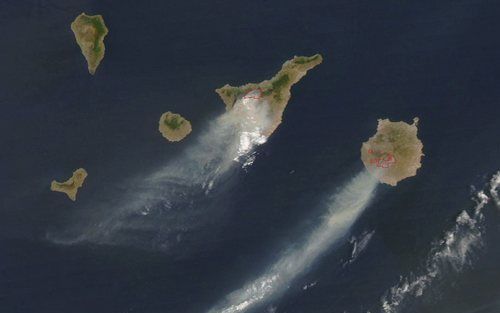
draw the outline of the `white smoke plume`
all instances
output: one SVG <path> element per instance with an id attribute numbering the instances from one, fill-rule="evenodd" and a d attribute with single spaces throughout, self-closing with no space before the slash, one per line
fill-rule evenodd
<path id="1" fill-rule="evenodd" d="M 263 275 L 248 283 L 240 289 L 229 294 L 224 300 L 208 311 L 210 313 L 238 313 L 243 312 L 257 305 L 267 302 L 284 291 L 295 278 L 303 273 L 331 246 L 343 238 L 360 215 L 369 204 L 378 183 L 376 179 L 364 170 L 354 178 L 336 194 L 332 198 L 326 210 L 323 222 L 314 229 L 304 240 L 302 245 L 298 248 L 286 253 L 272 265 Z"/>
<path id="2" fill-rule="evenodd" d="M 219 179 L 237 167 L 248 167 L 254 160 L 255 147 L 266 142 L 267 138 L 263 133 L 264 129 L 268 128 L 271 122 L 268 103 L 261 99 L 247 98 L 238 99 L 233 108 L 210 123 L 207 130 L 177 158 L 151 174 L 144 177 L 139 177 L 128 183 L 122 198 L 114 203 L 98 203 L 75 214 L 79 214 L 63 231 L 47 233 L 47 238 L 53 242 L 61 244 L 72 244 L 86 241 L 95 243 L 137 245 L 143 247 L 153 246 L 164 250 L 182 239 L 182 235 L 203 223 L 203 216 L 210 216 L 206 210 L 206 198 Z"/>

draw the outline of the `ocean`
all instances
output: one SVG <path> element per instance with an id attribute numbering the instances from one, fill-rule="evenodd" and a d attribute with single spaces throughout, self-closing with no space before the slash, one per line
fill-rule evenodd
<path id="1" fill-rule="evenodd" d="M 331 200 L 364 168 L 360 158 L 360 145 L 375 133 L 379 117 L 410 122 L 419 116 L 419 137 L 425 146 L 422 167 L 417 174 L 393 187 L 379 184 L 369 204 L 349 230 L 275 293 L 249 308 L 247 312 L 290 313 L 449 313 L 495 313 L 500 311 L 500 250 L 495 243 L 499 235 L 499 211 L 490 186 L 494 174 L 500 169 L 499 118 L 500 50 L 497 31 L 500 27 L 500 5 L 493 1 L 295 1 L 107 1 L 3 0 L 0 4 L 0 27 L 3 31 L 0 84 L 0 147 L 0 312 L 39 313 L 79 312 L 202 313 L 218 307 L 234 292 L 258 278 L 286 254 L 302 247 L 303 241 L 321 225 Z M 255 161 L 244 169 L 236 162 L 208 194 L 151 182 L 146 179 L 170 166 L 180 166 L 192 150 L 202 156 L 211 125 L 226 111 L 215 90 L 227 83 L 237 86 L 270 78 L 294 55 L 312 55 L 319 52 L 325 60 L 292 88 L 292 96 L 279 127 L 265 143 L 254 147 Z M 94 77 L 89 74 L 69 25 L 79 13 L 102 14 L 110 34 L 105 38 L 106 54 Z M 193 133 L 179 144 L 167 143 L 157 130 L 158 119 L 164 111 L 176 111 L 192 121 Z M 90 173 L 75 203 L 49 190 L 51 179 L 65 180 L 79 166 Z M 114 219 L 113 214 L 152 191 L 156 189 L 153 213 L 139 220 L 141 210 Z M 488 200 L 476 216 L 483 194 Z M 93 224 L 100 231 L 86 238 Z M 164 192 L 173 200 L 165 203 Z"/>

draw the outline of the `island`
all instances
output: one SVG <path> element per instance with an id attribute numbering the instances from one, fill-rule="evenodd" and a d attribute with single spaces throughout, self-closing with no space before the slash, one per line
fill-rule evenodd
<path id="1" fill-rule="evenodd" d="M 88 65 L 88 70 L 90 74 L 94 75 L 97 68 L 104 57 L 105 49 L 104 42 L 104 37 L 108 34 L 108 30 L 101 15 L 94 15 L 92 16 L 81 13 L 71 24 L 71 28 L 79 45 Z"/>
<path id="2" fill-rule="evenodd" d="M 159 130 L 162 135 L 168 140 L 172 142 L 176 142 L 181 140 L 185 138 L 192 130 L 191 123 L 180 115 L 175 113 L 170 112 L 166 112 L 161 115 L 159 122 Z"/>
<path id="3" fill-rule="evenodd" d="M 290 88 L 295 84 L 311 69 L 322 63 L 323 59 L 320 53 L 309 57 L 305 56 L 296 56 L 292 59 L 287 61 L 283 64 L 281 69 L 275 76 L 268 80 L 265 80 L 260 83 L 249 83 L 245 85 L 237 87 L 231 86 L 227 84 L 220 88 L 216 89 L 216 91 L 222 99 L 226 106 L 226 110 L 231 110 L 236 101 L 246 96 L 254 99 L 258 99 L 260 103 L 268 103 L 271 117 L 271 123 L 262 133 L 267 136 L 272 134 L 282 121 L 282 116 L 285 109 L 291 96 Z"/>
<path id="4" fill-rule="evenodd" d="M 51 186 L 50 188 L 52 191 L 65 193 L 72 201 L 76 201 L 76 197 L 78 190 L 82 185 L 88 175 L 86 169 L 80 168 L 73 172 L 73 176 L 64 182 L 60 183 L 54 180 L 51 182 Z"/>
<path id="5" fill-rule="evenodd" d="M 375 176 L 381 182 L 395 187 L 399 181 L 409 177 L 415 176 L 417 171 L 421 166 L 421 162 L 423 145 L 417 136 L 418 118 L 414 118 L 412 125 L 404 122 L 392 122 L 388 119 L 379 119 L 376 134 L 367 141 L 362 144 L 361 151 L 361 158 L 367 170 Z"/>

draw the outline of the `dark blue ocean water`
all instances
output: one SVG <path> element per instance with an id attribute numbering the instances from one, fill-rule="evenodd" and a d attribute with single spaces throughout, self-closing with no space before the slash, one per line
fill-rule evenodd
<path id="1" fill-rule="evenodd" d="M 453 226 L 460 211 L 473 207 L 471 184 L 481 189 L 500 167 L 500 73 L 500 39 L 500 4 L 495 1 L 235 1 L 21 1 L 1 0 L 0 9 L 1 48 L 0 53 L 0 312 L 72 313 L 157 312 L 205 312 L 226 295 L 261 273 L 281 252 L 316 227 L 324 200 L 363 168 L 359 155 L 360 144 L 375 132 L 377 118 L 411 121 L 416 115 L 420 118 L 419 137 L 423 140 L 425 157 L 417 176 L 404 181 L 394 188 L 380 186 L 374 201 L 350 232 L 355 236 L 367 230 L 376 232 L 362 255 L 348 267 L 341 266 L 352 250 L 347 241 L 330 250 L 280 297 L 256 308 L 254 312 L 312 313 L 335 312 L 380 312 L 380 298 L 403 277 L 423 267 L 432 244 Z M 321 52 L 325 60 L 294 87 L 281 127 L 257 150 L 258 156 L 249 170 L 237 170 L 209 203 L 223 208 L 220 214 L 206 213 L 207 224 L 170 249 L 152 249 L 148 246 L 79 244 L 62 246 L 47 240 L 47 232 L 64 228 L 73 214 L 84 216 L 90 205 L 126 196 L 121 183 L 154 171 L 177 156 L 203 134 L 209 121 L 224 113 L 224 105 L 213 90 L 227 83 L 238 85 L 270 78 L 293 55 L 310 55 Z M 497 210 L 489 203 L 484 247 L 475 252 L 471 266 L 441 283 L 401 312 L 436 313 L 500 312 L 500 250 L 495 244 L 499 234 Z M 95 76 L 90 75 L 68 24 L 81 12 L 103 15 L 110 32 L 106 39 L 106 55 Z M 194 132 L 180 144 L 168 144 L 157 132 L 157 120 L 163 111 L 177 111 L 191 120 Z M 77 167 L 85 167 L 90 174 L 75 203 L 48 190 L 51 179 L 67 177 Z M 302 285 L 317 282 L 314 287 L 303 291 Z"/>

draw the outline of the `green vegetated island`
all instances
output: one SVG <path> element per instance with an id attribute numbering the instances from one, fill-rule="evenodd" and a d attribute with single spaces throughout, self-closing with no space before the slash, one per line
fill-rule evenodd
<path id="1" fill-rule="evenodd" d="M 73 172 L 73 176 L 66 181 L 61 183 L 54 180 L 51 183 L 50 189 L 53 191 L 65 193 L 71 200 L 75 201 L 78 190 L 83 184 L 88 174 L 86 170 L 81 167 Z"/>
<path id="2" fill-rule="evenodd" d="M 191 123 L 180 115 L 175 113 L 170 112 L 166 112 L 161 115 L 159 122 L 159 130 L 162 135 L 168 140 L 172 142 L 176 142 L 181 140 L 185 138 L 192 130 Z"/>
<path id="3" fill-rule="evenodd" d="M 274 132 L 281 122 L 283 113 L 291 96 L 290 89 L 295 84 L 311 69 L 315 67 L 323 61 L 321 54 L 317 54 L 310 57 L 304 56 L 296 56 L 292 59 L 287 61 L 283 64 L 281 69 L 275 76 L 268 80 L 265 80 L 260 83 L 251 83 L 238 87 L 231 86 L 227 84 L 220 88 L 216 89 L 216 91 L 222 99 L 226 106 L 226 110 L 231 110 L 237 100 L 242 98 L 246 94 L 252 91 L 256 90 L 260 91 L 261 100 L 269 103 L 272 122 L 268 129 L 264 130 L 264 134 L 268 136 Z"/>
<path id="4" fill-rule="evenodd" d="M 413 124 L 409 124 L 401 121 L 397 122 L 392 122 L 388 119 L 379 119 L 376 134 L 367 141 L 362 144 L 361 151 L 361 158 L 367 170 L 377 177 L 380 182 L 396 186 L 399 181 L 416 175 L 417 171 L 421 166 L 421 159 L 423 155 L 423 145 L 417 136 L 419 118 L 414 118 Z"/>
<path id="5" fill-rule="evenodd" d="M 108 34 L 108 30 L 101 15 L 94 15 L 92 16 L 81 13 L 71 24 L 71 28 L 75 36 L 77 42 L 81 49 L 82 53 L 87 61 L 89 73 L 93 75 L 104 57 L 105 52 L 104 37 Z"/>

